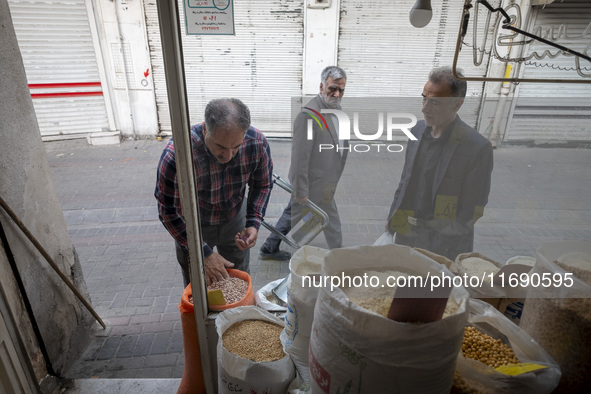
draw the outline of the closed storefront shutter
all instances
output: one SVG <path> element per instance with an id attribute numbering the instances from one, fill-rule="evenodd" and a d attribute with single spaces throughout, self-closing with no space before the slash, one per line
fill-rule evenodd
<path id="1" fill-rule="evenodd" d="M 553 83 L 521 83 L 516 91 L 516 98 L 509 127 L 505 137 L 506 141 L 564 142 L 575 141 L 591 141 L 589 126 L 591 119 L 591 84 Z M 549 4 L 544 7 L 535 7 L 533 14 L 533 25 L 529 30 L 542 37 L 579 52 L 591 55 L 591 2 L 584 0 L 574 1 L 570 0 Z M 561 54 L 554 58 L 546 57 L 539 59 L 533 58 L 522 65 L 522 78 L 564 79 L 582 79 L 575 69 L 575 56 Z M 542 43 L 533 42 L 528 51 L 529 55 L 534 52 L 542 54 L 546 51 L 554 55 L 561 51 Z M 591 80 L 591 63 L 580 59 L 581 72 L 587 75 L 587 80 Z"/>
<path id="2" fill-rule="evenodd" d="M 392 100 L 398 108 L 384 108 L 382 110 L 400 112 L 412 112 L 421 120 L 420 103 L 421 93 L 432 68 L 440 66 L 452 66 L 457 37 L 461 18 L 462 2 L 445 1 L 433 6 L 433 15 L 429 24 L 422 28 L 415 28 L 410 24 L 409 13 L 416 1 L 412 0 L 393 1 L 383 0 L 368 2 L 360 0 L 341 0 L 341 9 L 338 62 L 348 73 L 347 97 L 387 97 L 412 98 L 412 100 Z M 463 120 L 475 127 L 484 83 L 478 82 L 469 82 L 466 101 L 459 113 Z M 464 71 L 474 74 L 473 70 L 464 67 Z M 401 139 L 407 138 L 399 134 Z"/>
<path id="3" fill-rule="evenodd" d="M 41 133 L 44 140 L 70 138 L 109 129 L 105 103 L 90 26 L 86 0 L 34 1 L 19 1 L 9 0 L 9 6 L 25 68 Z"/>
<path id="4" fill-rule="evenodd" d="M 203 121 L 204 108 L 208 101 L 215 98 L 232 97 L 241 99 L 250 109 L 253 126 L 261 130 L 268 136 L 289 136 L 291 132 L 291 96 L 301 96 L 303 37 L 303 1 L 274 0 L 265 2 L 254 0 L 235 0 L 234 4 L 235 36 L 215 35 L 186 35 L 184 14 L 181 8 L 181 30 L 190 119 L 192 124 Z M 160 127 L 161 132 L 170 133 L 171 129 L 158 24 L 156 1 L 145 1 L 145 11 Z"/>

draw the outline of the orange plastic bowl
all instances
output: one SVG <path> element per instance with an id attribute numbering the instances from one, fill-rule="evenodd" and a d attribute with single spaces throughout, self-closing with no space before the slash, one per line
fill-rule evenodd
<path id="1" fill-rule="evenodd" d="M 255 298 L 253 290 L 251 276 L 246 272 L 235 269 L 226 269 L 230 277 L 237 277 L 247 282 L 248 284 L 247 290 L 245 295 L 241 300 L 234 303 L 222 305 L 209 305 L 209 309 L 213 311 L 221 311 L 240 306 L 255 305 Z M 194 311 L 193 304 L 189 302 L 189 298 L 192 294 L 191 284 L 189 284 L 183 292 L 182 299 L 178 309 L 182 312 L 189 313 Z"/>

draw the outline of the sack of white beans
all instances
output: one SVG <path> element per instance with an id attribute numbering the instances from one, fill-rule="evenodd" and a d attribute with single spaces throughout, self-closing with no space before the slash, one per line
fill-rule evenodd
<path id="1" fill-rule="evenodd" d="M 285 393 L 295 376 L 295 367 L 289 355 L 285 354 L 279 337 L 283 326 L 283 321 L 274 315 L 260 308 L 253 306 L 242 306 L 226 310 L 218 315 L 216 319 L 216 328 L 219 338 L 217 349 L 218 377 L 218 393 L 225 394 L 238 392 L 247 393 Z"/>
<path id="2" fill-rule="evenodd" d="M 486 256 L 476 252 L 465 253 L 459 254 L 451 265 L 450 270 L 460 276 L 466 278 L 467 290 L 472 298 L 482 299 L 488 302 L 487 298 L 502 298 L 506 296 L 506 289 L 500 286 L 492 285 L 494 276 L 503 268 L 503 264 L 491 259 Z"/>
<path id="3" fill-rule="evenodd" d="M 321 280 L 327 279 L 327 286 L 320 287 L 315 309 L 314 320 L 310 342 L 309 363 L 311 375 L 311 389 L 313 393 L 341 393 L 345 392 L 368 393 L 438 393 L 449 392 L 452 384 L 457 356 L 461 346 L 467 315 L 468 292 L 462 287 L 454 287 L 447 302 L 455 306 L 442 319 L 426 323 L 405 323 L 389 319 L 363 301 L 380 300 L 388 297 L 391 304 L 393 296 L 388 293 L 391 284 L 385 285 L 380 275 L 411 275 L 424 278 L 435 276 L 453 278 L 453 274 L 444 266 L 407 246 L 392 245 L 334 249 L 325 257 Z M 366 275 L 371 286 L 350 289 L 355 296 L 348 296 L 342 287 L 331 288 L 335 278 L 344 277 L 354 272 L 357 279 Z M 375 283 L 374 276 L 382 283 Z M 362 290 L 367 292 L 368 296 L 362 295 Z"/>
<path id="4" fill-rule="evenodd" d="M 329 251 L 325 249 L 309 246 L 304 246 L 295 252 L 289 263 L 290 275 L 287 284 L 288 295 L 287 300 L 287 311 L 285 315 L 285 327 L 281 335 L 281 339 L 284 344 L 286 352 L 290 355 L 304 384 L 304 390 L 310 384 L 310 373 L 308 365 L 308 352 L 311 330 L 314 317 L 314 308 L 318 294 L 318 288 L 303 287 L 303 278 L 309 275 L 319 275 L 326 255 Z"/>

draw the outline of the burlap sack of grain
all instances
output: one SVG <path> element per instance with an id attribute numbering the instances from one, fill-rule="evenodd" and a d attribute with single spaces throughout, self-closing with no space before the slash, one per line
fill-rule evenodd
<path id="1" fill-rule="evenodd" d="M 468 292 L 462 287 L 454 288 L 451 295 L 459 307 L 455 313 L 441 320 L 424 324 L 401 323 L 383 317 L 352 302 L 340 288 L 320 287 L 316 305 L 310 345 L 309 361 L 311 376 L 311 392 L 316 393 L 442 393 L 449 392 L 453 379 L 457 357 L 463 337 L 463 332 L 467 319 Z M 451 277 L 451 271 L 408 246 L 385 245 L 335 249 L 326 256 L 322 275 L 331 276 L 362 268 L 372 271 L 397 271 L 415 275 L 443 275 Z"/>
<path id="2" fill-rule="evenodd" d="M 553 279 L 572 277 L 572 284 L 564 282 L 561 286 L 556 286 L 556 281 L 552 287 L 539 286 L 530 288 L 525 307 L 519 325 L 552 356 L 560 366 L 562 374 L 556 393 L 591 393 L 591 270 L 573 267 L 563 263 L 567 257 L 576 254 L 591 256 L 591 243 L 582 241 L 563 241 L 557 242 L 545 243 L 537 249 L 537 261 L 530 275 L 537 275 L 540 279 L 545 277 Z"/>
<path id="3" fill-rule="evenodd" d="M 502 373 L 483 363 L 463 356 L 460 351 L 456 369 L 468 385 L 480 393 L 500 394 L 504 393 L 535 394 L 551 393 L 558 383 L 560 376 L 560 368 L 550 355 L 522 329 L 513 323 L 495 308 L 487 303 L 479 300 L 470 300 L 468 320 L 469 324 L 475 327 L 481 332 L 490 336 L 495 339 L 500 339 L 512 349 L 521 364 L 528 363 L 546 367 L 525 373 L 512 376 Z"/>
<path id="4" fill-rule="evenodd" d="M 314 309 L 319 289 L 311 287 L 303 287 L 303 277 L 307 275 L 320 274 L 324 259 L 330 250 L 309 246 L 304 246 L 295 252 L 289 263 L 290 275 L 287 284 L 288 293 L 287 302 L 287 311 L 285 315 L 285 327 L 281 335 L 281 339 L 284 344 L 286 352 L 290 355 L 304 384 L 301 388 L 305 390 L 309 387 L 310 379 L 310 373 L 308 363 L 308 353 L 310 337 L 314 315 Z"/>
<path id="5" fill-rule="evenodd" d="M 282 359 L 276 361 L 262 362 L 256 362 L 240 357 L 224 348 L 222 339 L 225 331 L 235 323 L 246 320 L 261 320 L 271 322 L 283 326 L 283 320 L 260 308 L 253 306 L 243 306 L 226 310 L 218 315 L 216 319 L 216 328 L 219 338 L 217 349 L 218 377 L 218 394 L 228 394 L 237 392 L 248 393 L 285 393 L 290 383 L 295 378 L 295 368 L 290 356 L 286 354 Z M 261 342 L 267 338 L 261 337 Z"/>

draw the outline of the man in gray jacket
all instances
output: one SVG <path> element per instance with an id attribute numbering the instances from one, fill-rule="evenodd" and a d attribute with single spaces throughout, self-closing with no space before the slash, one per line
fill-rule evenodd
<path id="1" fill-rule="evenodd" d="M 432 70 L 422 92 L 424 120 L 420 121 L 410 130 L 418 140 L 409 142 L 406 149 L 406 156 L 401 178 L 388 216 L 387 227 L 391 234 L 396 234 L 395 243 L 425 249 L 453 260 L 458 254 L 473 251 L 474 224 L 482 216 L 489 197 L 493 164 L 493 151 L 491 143 L 473 128 L 462 121 L 457 113 L 464 102 L 467 86 L 466 82 L 455 78 L 450 67 L 441 67 Z"/>
<path id="2" fill-rule="evenodd" d="M 292 189 L 292 196 L 275 227 L 283 234 L 287 234 L 295 223 L 299 221 L 305 213 L 308 200 L 312 201 L 328 214 L 330 220 L 323 230 L 329 249 L 342 247 L 341 223 L 334 198 L 334 194 L 345 164 L 348 148 L 348 141 L 338 140 L 338 122 L 335 115 L 321 113 L 321 109 L 341 109 L 340 103 L 344 93 L 346 82 L 346 72 L 339 67 L 329 66 L 322 71 L 319 94 L 306 104 L 294 121 L 292 141 L 291 163 L 289 177 Z M 279 250 L 281 239 L 272 233 L 262 246 L 260 252 L 263 259 L 287 260 L 291 257 L 289 252 Z M 310 136 L 308 132 L 308 121 L 314 118 L 327 121 L 312 122 L 313 128 Z"/>

